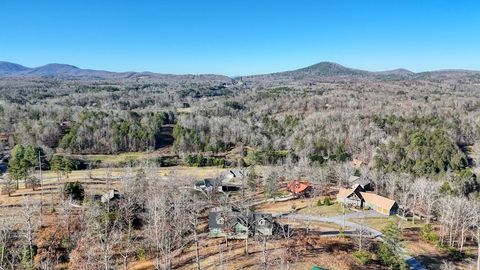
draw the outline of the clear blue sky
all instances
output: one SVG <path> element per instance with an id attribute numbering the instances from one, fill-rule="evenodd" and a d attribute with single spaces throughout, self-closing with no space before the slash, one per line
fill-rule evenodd
<path id="1" fill-rule="evenodd" d="M 417 71 L 451 68 L 480 69 L 480 1 L 393 1 L 343 0 L 317 1 L 245 0 L 198 1 L 96 0 L 0 0 L 0 60 L 15 62 L 28 66 L 37 66 L 52 62 L 72 64 L 83 68 L 102 69 L 116 71 L 150 71 L 166 73 L 214 73 L 230 75 L 241 75 L 289 70 L 324 61 L 336 62 L 347 66 L 371 70 L 382 70 L 402 67 Z"/>

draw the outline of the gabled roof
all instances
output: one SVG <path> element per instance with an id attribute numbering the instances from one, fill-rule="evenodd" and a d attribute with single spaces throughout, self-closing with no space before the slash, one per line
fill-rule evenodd
<path id="1" fill-rule="evenodd" d="M 311 187 L 308 181 L 293 180 L 287 184 L 287 188 L 291 193 L 295 194 L 299 194 L 305 191 L 309 188 Z"/>
<path id="2" fill-rule="evenodd" d="M 102 202 L 105 203 L 119 197 L 120 195 L 119 191 L 114 189 L 112 189 L 106 192 L 107 193 L 102 194 L 101 199 Z"/>
<path id="3" fill-rule="evenodd" d="M 355 185 L 354 188 L 348 188 L 350 189 L 345 188 L 341 188 L 339 189 L 339 193 L 337 194 L 337 198 L 346 198 L 350 196 L 351 195 L 356 192 L 356 193 L 361 195 L 362 191 L 364 191 L 364 189 L 359 185 Z"/>
<path id="4" fill-rule="evenodd" d="M 350 196 L 354 191 L 353 187 L 352 189 L 340 188 L 339 190 L 339 194 L 338 192 L 337 197 L 344 198 L 346 198 Z"/>
<path id="5" fill-rule="evenodd" d="M 361 192 L 361 194 L 365 201 L 366 202 L 370 204 L 378 206 L 385 209 L 391 209 L 396 203 L 395 201 L 390 199 L 373 193 Z"/>
<path id="6" fill-rule="evenodd" d="M 369 184 L 371 183 L 369 179 L 364 178 L 352 175 L 348 178 L 348 182 L 354 189 L 356 185 L 359 185 L 363 187 L 364 188 Z"/>
<path id="7" fill-rule="evenodd" d="M 351 183 L 352 183 L 360 179 L 360 177 L 353 175 L 352 175 L 348 178 L 348 182 Z"/>

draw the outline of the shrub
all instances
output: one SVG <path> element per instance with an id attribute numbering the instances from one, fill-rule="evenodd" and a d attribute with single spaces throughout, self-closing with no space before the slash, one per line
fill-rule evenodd
<path id="1" fill-rule="evenodd" d="M 317 199 L 316 205 L 318 206 L 322 206 L 323 204 L 321 199 L 319 199 L 318 201 Z"/>
<path id="2" fill-rule="evenodd" d="M 380 245 L 378 253 L 378 257 L 383 264 L 390 267 L 390 269 L 399 269 L 401 270 L 409 268 L 402 256 L 400 256 L 398 250 L 401 250 L 403 247 L 403 240 L 402 235 L 399 228 L 398 223 L 392 222 L 385 227 L 382 231 L 383 235 L 383 241 Z"/>
<path id="3" fill-rule="evenodd" d="M 198 155 L 189 155 L 185 157 L 185 163 L 189 166 L 199 167 L 210 166 L 214 166 L 225 167 L 226 163 L 226 159 L 219 157 L 205 157 L 200 154 L 196 154 Z"/>
<path id="4" fill-rule="evenodd" d="M 355 251 L 353 254 L 354 257 L 363 265 L 364 265 L 368 264 L 371 260 L 371 253 L 365 250 L 361 250 L 359 251 Z"/>
<path id="5" fill-rule="evenodd" d="M 459 249 L 451 247 L 448 247 L 447 250 L 450 258 L 457 261 L 464 259 L 466 256 L 466 254 L 462 251 L 459 250 Z"/>
<path id="6" fill-rule="evenodd" d="M 138 260 L 143 261 L 145 261 L 147 257 L 147 253 L 145 249 L 146 248 L 141 247 L 143 248 L 139 248 L 139 250 L 137 252 L 137 256 Z"/>
<path id="7" fill-rule="evenodd" d="M 84 199 L 85 191 L 83 186 L 78 182 L 70 182 L 64 184 L 64 196 L 66 197 L 70 197 L 73 199 L 71 200 L 81 201 Z"/>
<path id="8" fill-rule="evenodd" d="M 432 228 L 431 224 L 425 224 L 421 229 L 421 237 L 426 241 L 433 244 L 438 245 L 439 243 L 439 237 Z"/>
<path id="9" fill-rule="evenodd" d="M 21 251 L 21 263 L 25 269 L 33 269 L 33 260 L 35 256 L 37 253 L 37 248 L 36 246 L 32 246 L 31 250 L 30 247 L 24 247 Z"/>
<path id="10" fill-rule="evenodd" d="M 323 203 L 325 206 L 329 206 L 333 204 L 332 203 L 330 197 L 326 196 L 328 197 L 325 197 Z"/>

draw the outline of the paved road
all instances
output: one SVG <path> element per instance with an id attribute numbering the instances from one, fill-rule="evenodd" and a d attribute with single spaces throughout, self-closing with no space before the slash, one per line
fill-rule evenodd
<path id="1" fill-rule="evenodd" d="M 377 238 L 382 242 L 382 233 L 376 229 L 364 226 L 347 220 L 350 219 L 366 217 L 386 217 L 372 210 L 368 211 L 360 212 L 354 212 L 349 214 L 336 216 L 332 217 L 325 217 L 314 215 L 309 215 L 290 213 L 292 214 L 281 215 L 284 217 L 296 220 L 317 221 L 322 222 L 333 223 L 341 226 L 345 226 L 350 228 L 354 230 L 366 230 L 372 237 Z M 408 254 L 408 253 L 404 248 L 399 252 L 401 252 L 406 261 L 409 266 L 410 270 L 427 270 L 424 266 L 414 258 Z"/>

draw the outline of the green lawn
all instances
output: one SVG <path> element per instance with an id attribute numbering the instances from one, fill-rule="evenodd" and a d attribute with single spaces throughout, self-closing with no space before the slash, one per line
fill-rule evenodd
<path id="1" fill-rule="evenodd" d="M 388 217 L 386 216 L 384 217 L 369 217 L 361 219 L 362 218 L 349 219 L 349 221 L 354 222 L 360 224 L 364 224 L 369 227 L 373 228 L 380 231 L 388 224 L 393 221 L 397 221 L 400 225 L 402 227 L 405 229 L 410 228 L 420 228 L 424 225 L 424 221 L 416 220 L 414 225 L 410 220 L 406 221 L 401 219 L 396 216 L 392 216 Z"/>
<path id="2" fill-rule="evenodd" d="M 334 203 L 334 204 L 327 206 L 323 205 L 321 206 L 317 206 L 307 207 L 305 208 L 300 210 L 299 213 L 303 214 L 307 214 L 318 215 L 328 217 L 342 215 L 343 213 L 343 209 L 341 205 L 340 204 Z M 345 209 L 345 213 L 347 214 L 352 212 L 351 210 L 347 209 Z"/>
<path id="3" fill-rule="evenodd" d="M 140 160 L 149 156 L 149 153 L 145 152 L 128 152 L 124 153 L 108 155 L 97 154 L 89 155 L 71 155 L 72 158 L 77 158 L 85 160 L 91 162 L 100 162 L 103 164 L 116 164 L 133 160 Z"/>
<path id="4" fill-rule="evenodd" d="M 397 219 L 396 217 L 392 216 L 390 217 L 371 217 L 363 218 L 347 219 L 350 221 L 358 224 L 362 224 L 369 227 L 373 228 L 379 231 L 380 231 L 387 225 L 392 221 Z"/>

